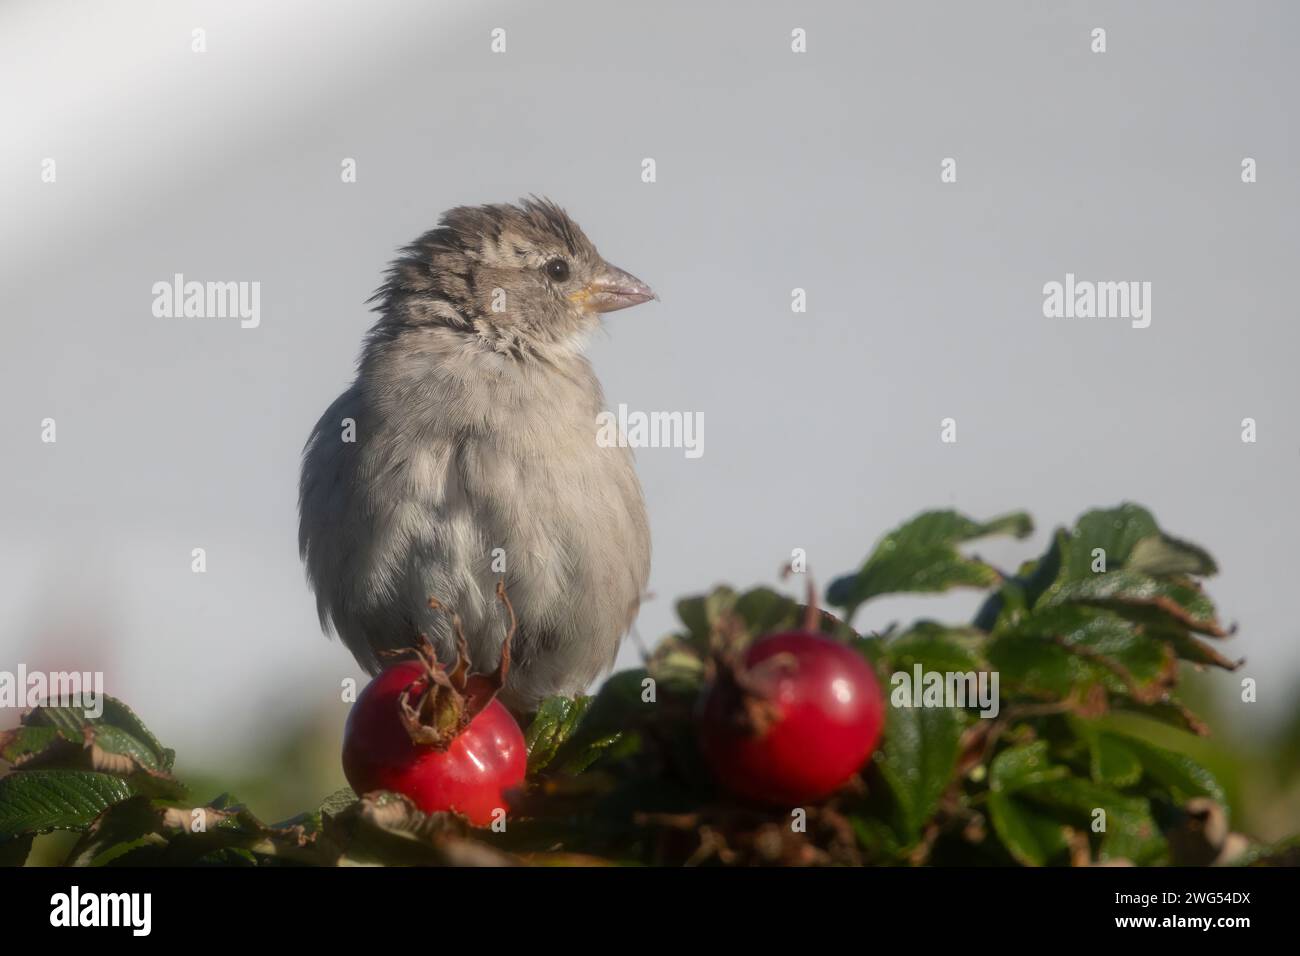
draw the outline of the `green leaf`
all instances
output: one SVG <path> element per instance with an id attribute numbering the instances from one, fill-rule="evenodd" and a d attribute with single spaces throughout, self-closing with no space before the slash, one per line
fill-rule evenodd
<path id="1" fill-rule="evenodd" d="M 709 653 L 715 631 L 723 617 L 733 612 L 738 596 L 734 589 L 727 586 L 719 586 L 708 594 L 682 599 L 676 605 L 678 615 L 686 629 L 674 636 L 681 646 L 697 659 L 702 658 Z M 655 657 L 663 657 L 660 652 Z"/>
<path id="2" fill-rule="evenodd" d="M 1048 754 L 1048 745 L 1046 741 L 1037 741 L 1030 744 L 1007 748 L 997 755 L 990 766 L 989 785 L 992 792 L 1010 795 L 1027 787 L 1064 778 L 1070 774 L 1067 767 L 1051 765 Z"/>
<path id="3" fill-rule="evenodd" d="M 1059 646 L 1039 638 L 1020 634 L 1005 634 L 992 639 L 987 650 L 990 667 L 1000 675 L 1000 690 L 1038 698 L 1064 698 L 1071 689 L 1076 668 L 1068 652 Z"/>
<path id="4" fill-rule="evenodd" d="M 1164 839 L 1151 816 L 1149 804 L 1144 798 L 1122 795 L 1109 787 L 1069 775 L 1053 780 L 1048 780 L 1019 788 L 1017 797 L 1048 807 L 1060 813 L 1062 819 L 1082 832 L 1091 831 L 1095 820 L 1103 820 L 1105 828 L 1098 856 L 1103 861 L 1126 859 L 1140 865 L 1153 863 L 1167 851 Z M 1097 817 L 1097 810 L 1103 811 L 1105 816 Z"/>
<path id="5" fill-rule="evenodd" d="M 1001 577 L 996 570 L 978 559 L 964 557 L 955 547 L 960 543 L 993 534 L 1011 534 L 1021 539 L 1032 532 L 1032 521 L 1026 513 L 1013 513 L 982 524 L 954 511 L 934 511 L 921 514 L 882 538 L 858 572 L 835 580 L 828 589 L 827 600 L 831 605 L 844 608 L 846 619 L 851 619 L 858 606 L 881 594 L 908 592 L 933 593 L 957 587 L 988 587 L 1000 582 Z"/>
<path id="6" fill-rule="evenodd" d="M 1053 587 L 1043 600 L 1049 606 L 1071 603 L 1091 604 L 1113 608 L 1122 613 L 1135 615 L 1140 621 L 1164 616 L 1196 632 L 1222 637 L 1227 633 L 1219 623 L 1214 605 L 1200 588 L 1189 579 L 1159 579 L 1134 571 L 1119 569 L 1093 575 L 1085 579 L 1066 581 Z"/>
<path id="7" fill-rule="evenodd" d="M 869 853 L 872 860 L 879 862 L 893 862 L 905 857 L 909 847 L 900 841 L 899 834 L 884 820 L 875 815 L 855 815 L 849 818 L 856 838 L 861 846 Z"/>
<path id="8" fill-rule="evenodd" d="M 25 724 L 52 728 L 57 731 L 58 735 L 67 741 L 81 743 L 83 736 L 83 728 L 93 721 L 86 718 L 81 710 L 69 707 L 42 706 L 33 709 L 24 719 Z"/>
<path id="9" fill-rule="evenodd" d="M 92 822 L 69 853 L 64 866 L 89 866 L 102 865 L 140 845 L 147 839 L 158 834 L 162 816 L 146 796 L 135 796 L 109 807 Z"/>
<path id="10" fill-rule="evenodd" d="M 911 671 L 916 664 L 920 664 L 924 671 L 951 672 L 966 672 L 978 670 L 981 666 L 978 651 L 981 635 L 971 630 L 950 628 L 932 621 L 919 621 L 904 633 L 887 641 L 884 650 L 890 671 Z"/>
<path id="11" fill-rule="evenodd" d="M 156 789 L 179 792 L 179 787 L 170 780 L 169 772 L 174 760 L 174 752 L 163 747 L 129 707 L 112 697 L 103 696 L 100 716 L 87 717 L 83 708 L 56 706 L 40 706 L 24 717 L 22 727 L 0 738 L 0 755 L 17 764 L 47 768 L 86 769 L 126 776 L 143 770 L 143 776 L 157 778 Z"/>
<path id="12" fill-rule="evenodd" d="M 573 698 L 554 696 L 545 699 L 525 734 L 529 757 L 529 773 L 536 773 L 546 768 L 554 758 L 563 743 L 572 735 L 591 703 L 592 698 L 583 696 Z"/>
<path id="13" fill-rule="evenodd" d="M 1060 779 L 1068 775 L 1068 768 L 1050 765 L 1046 741 L 1038 742 L 1003 750 L 993 761 L 990 768 L 988 805 L 994 830 L 1012 857 L 1024 865 L 1043 866 L 1054 860 L 1069 848 L 1065 827 L 1050 815 L 1018 799 L 1015 795 L 1028 787 Z"/>
<path id="14" fill-rule="evenodd" d="M 739 651 L 749 642 L 772 633 L 803 627 L 809 616 L 805 605 L 770 588 L 759 586 L 741 594 L 727 586 L 718 586 L 709 594 L 682 599 L 676 607 L 685 628 L 662 639 L 647 662 L 647 670 L 656 682 L 658 693 L 667 696 L 685 697 L 697 694 L 705 681 L 707 663 L 724 642 L 733 651 Z M 846 623 L 825 610 L 819 610 L 814 625 L 816 630 L 847 642 L 863 640 Z M 864 643 L 859 649 L 870 656 L 873 648 Z M 625 737 L 619 746 L 632 746 Z"/>
<path id="15" fill-rule="evenodd" d="M 169 772 L 173 769 L 175 754 L 173 750 L 164 747 L 131 708 L 121 701 L 105 694 L 104 700 L 103 713 L 98 722 L 120 728 L 148 748 L 153 755 L 159 768 Z"/>
<path id="16" fill-rule="evenodd" d="M 1059 577 L 1062 563 L 1062 554 L 1066 546 L 1067 534 L 1063 529 L 1057 529 L 1046 552 L 1039 559 L 1024 563 L 1016 574 L 1003 582 L 1001 588 L 986 599 L 974 618 L 973 626 L 988 633 L 997 629 L 1000 622 L 1014 621 L 1036 605 L 1042 595 Z"/>
<path id="17" fill-rule="evenodd" d="M 1099 682 L 1113 693 L 1136 695 L 1143 699 L 1163 693 L 1172 679 L 1172 656 L 1165 643 L 1125 619 L 1103 610 L 1075 605 L 1039 607 L 990 639 L 987 652 L 990 663 L 1000 674 L 1006 687 L 1034 697 L 1064 698 L 1074 691 Z"/>
<path id="18" fill-rule="evenodd" d="M 624 756 L 636 751 L 641 743 L 635 731 L 655 712 L 655 704 L 642 700 L 643 683 L 647 676 L 647 670 L 637 669 L 618 673 L 609 678 L 594 697 L 565 698 L 556 697 L 545 700 L 525 735 L 530 748 L 530 774 L 549 768 L 568 775 L 581 774 L 602 758 Z"/>
<path id="19" fill-rule="evenodd" d="M 793 599 L 770 588 L 758 587 L 737 596 L 734 609 L 744 623 L 749 633 L 756 637 L 790 629 L 801 624 L 803 606 Z"/>
<path id="20" fill-rule="evenodd" d="M 706 647 L 711 625 L 705 596 L 697 596 L 679 600 L 676 605 L 676 612 L 686 629 L 686 635 L 690 638 L 700 640 Z"/>
<path id="21" fill-rule="evenodd" d="M 51 726 L 24 726 L 0 734 L 0 758 L 16 765 L 21 764 L 48 750 L 56 741 L 65 739 L 59 733 L 57 729 Z"/>
<path id="22" fill-rule="evenodd" d="M 895 707 L 888 711 L 884 740 L 875 757 L 877 767 L 892 792 L 897 810 L 897 828 L 907 844 L 914 843 L 921 835 L 924 826 L 952 781 L 958 756 L 963 717 L 957 710 L 950 708 L 917 708 Z"/>
<path id="23" fill-rule="evenodd" d="M 1124 738 L 1096 727 L 1092 721 L 1072 720 L 1071 725 L 1088 746 L 1090 776 L 1094 782 L 1120 788 L 1128 787 L 1137 783 L 1142 777 L 1142 765 L 1135 751 L 1129 746 Z"/>
<path id="24" fill-rule="evenodd" d="M 649 675 L 646 669 L 634 669 L 614 674 L 603 684 L 586 709 L 577 727 L 560 747 L 549 766 L 569 775 L 581 774 L 602 759 L 617 759 L 637 752 L 641 746 L 640 730 L 652 722 L 662 706 L 657 699 L 659 689 L 656 684 L 656 700 L 644 700 L 645 683 Z"/>
<path id="25" fill-rule="evenodd" d="M 990 772 L 990 808 L 996 829 L 1009 851 L 1021 862 L 1042 866 L 1068 846 L 1067 826 L 1081 832 L 1091 832 L 1097 810 L 1104 810 L 1105 834 L 1101 840 L 1100 854 L 1101 859 L 1128 859 L 1139 864 L 1153 862 L 1166 851 L 1165 843 L 1150 814 L 1147 800 L 1122 794 L 1110 787 L 1073 776 L 1068 767 L 1051 764 L 1046 740 L 1003 750 L 994 760 Z"/>
<path id="26" fill-rule="evenodd" d="M 1204 641 L 1195 636 L 1185 627 L 1179 623 L 1166 620 L 1156 620 L 1142 624 L 1145 633 L 1168 644 L 1178 658 L 1199 665 L 1215 666 L 1227 670 L 1234 670 L 1241 666 L 1242 660 L 1231 660 Z"/>
<path id="27" fill-rule="evenodd" d="M 1171 798 L 1174 802 L 1180 805 L 1195 797 L 1207 797 L 1227 809 L 1228 805 L 1222 786 L 1211 772 L 1191 757 L 1156 745 L 1135 737 L 1123 736 L 1123 743 L 1136 754 L 1142 766 L 1144 775 L 1157 783 Z"/>
<path id="28" fill-rule="evenodd" d="M 99 762 L 103 764 L 113 763 L 122 769 L 113 772 L 131 773 L 135 766 L 150 771 L 163 772 L 163 764 L 158 754 L 127 731 L 115 726 L 104 724 L 94 726 L 93 734 L 94 746 L 102 752 Z M 101 769 L 109 769 L 106 765 Z"/>
<path id="29" fill-rule="evenodd" d="M 85 826 L 106 808 L 131 796 L 133 791 L 129 782 L 113 775 L 94 772 L 59 770 L 24 770 L 0 778 L 0 839 L 27 833 L 38 833 L 56 829 L 78 829 Z"/>
<path id="30" fill-rule="evenodd" d="M 1061 538 L 1061 571 L 1043 596 L 1044 603 L 1055 605 L 1077 603 L 1108 607 L 1139 622 L 1173 626 L 1218 637 L 1225 635 L 1212 603 L 1192 576 L 1215 574 L 1217 569 L 1210 555 L 1198 546 L 1163 533 L 1147 509 L 1125 503 L 1117 508 L 1091 511 L 1081 516 L 1072 532 Z M 1202 662 L 1225 663 L 1210 650 L 1194 642 L 1183 641 L 1181 655 Z"/>
<path id="31" fill-rule="evenodd" d="M 1067 852 L 1068 844 L 1065 827 L 1046 813 L 1005 794 L 993 792 L 989 796 L 988 805 L 994 830 L 1002 843 L 1014 859 L 1026 866 L 1045 866 Z"/>
<path id="32" fill-rule="evenodd" d="M 1063 578 L 1072 581 L 1088 579 L 1093 576 L 1094 552 L 1098 549 L 1104 550 L 1106 572 L 1123 569 L 1150 576 L 1179 575 L 1184 574 L 1207 575 L 1216 573 L 1217 569 L 1210 555 L 1198 546 L 1164 534 L 1149 511 L 1134 503 L 1124 503 L 1115 508 L 1094 510 L 1081 515 L 1067 541 L 1063 556 Z"/>

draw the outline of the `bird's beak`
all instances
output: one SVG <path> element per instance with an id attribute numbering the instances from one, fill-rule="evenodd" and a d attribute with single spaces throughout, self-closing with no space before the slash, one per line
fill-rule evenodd
<path id="1" fill-rule="evenodd" d="M 572 295 L 571 299 L 588 311 L 602 313 L 614 311 L 643 303 L 658 297 L 649 286 L 628 272 L 607 264 L 604 271 L 585 287 Z"/>

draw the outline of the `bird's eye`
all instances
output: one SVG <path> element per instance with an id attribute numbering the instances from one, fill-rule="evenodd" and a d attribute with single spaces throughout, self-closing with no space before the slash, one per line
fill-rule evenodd
<path id="1" fill-rule="evenodd" d="M 547 262 L 544 267 L 544 271 L 549 278 L 557 282 L 566 282 L 570 277 L 570 269 L 568 264 L 563 258 L 555 258 Z"/>

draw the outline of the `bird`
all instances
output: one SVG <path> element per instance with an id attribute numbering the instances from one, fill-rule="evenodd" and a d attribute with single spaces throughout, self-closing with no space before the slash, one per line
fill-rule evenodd
<path id="1" fill-rule="evenodd" d="M 584 347 L 607 313 L 659 299 L 645 282 L 604 260 L 574 220 L 550 199 L 534 196 L 513 203 L 461 206 L 445 211 L 435 226 L 399 252 L 369 303 L 377 317 L 364 340 L 353 381 L 319 418 L 304 448 L 299 489 L 299 546 L 323 631 L 336 634 L 366 672 L 376 674 L 399 652 L 425 636 L 447 667 L 455 660 L 458 641 L 448 609 L 454 611 L 474 670 L 486 674 L 498 666 L 508 631 L 497 589 L 502 583 L 517 619 L 502 700 L 515 713 L 532 713 L 547 696 L 580 694 L 613 665 L 620 644 L 635 619 L 649 576 L 651 543 L 643 493 L 627 443 L 598 440 L 597 418 L 606 411 L 603 391 Z"/>

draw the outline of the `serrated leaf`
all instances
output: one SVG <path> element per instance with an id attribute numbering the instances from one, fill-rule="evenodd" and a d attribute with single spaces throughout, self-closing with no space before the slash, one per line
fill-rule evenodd
<path id="1" fill-rule="evenodd" d="M 96 769 L 124 775 L 128 774 L 139 768 L 151 771 L 162 772 L 163 768 L 158 755 L 150 748 L 131 734 L 119 727 L 98 723 L 93 730 L 93 748 L 100 752 L 95 755 Z"/>
<path id="2" fill-rule="evenodd" d="M 1081 515 L 1067 540 L 1063 556 L 1063 579 L 1068 580 L 1083 580 L 1093 576 L 1094 552 L 1098 549 L 1104 551 L 1107 572 L 1124 569 L 1151 576 L 1186 574 L 1206 575 L 1215 573 L 1217 569 L 1210 555 L 1198 546 L 1163 533 L 1148 510 L 1133 503 L 1124 503 L 1114 508 L 1093 510 Z"/>
<path id="3" fill-rule="evenodd" d="M 1134 571 L 1119 569 L 1096 574 L 1084 579 L 1061 582 L 1052 588 L 1043 599 L 1048 606 L 1072 603 L 1090 604 L 1114 608 L 1121 613 L 1139 612 L 1138 620 L 1161 614 L 1193 631 L 1216 636 L 1225 636 L 1226 632 L 1218 621 L 1214 605 L 1200 588 L 1189 579 L 1159 579 Z"/>
<path id="4" fill-rule="evenodd" d="M 1133 622 L 1100 609 L 1072 604 L 1037 608 L 991 638 L 987 651 L 990 664 L 1000 672 L 1007 686 L 1030 696 L 1062 698 L 1091 684 L 1101 684 L 1113 693 L 1129 694 L 1146 702 L 1164 694 L 1174 678 L 1172 655 L 1166 643 L 1144 631 Z"/>
<path id="5" fill-rule="evenodd" d="M 1076 721 L 1073 726 L 1088 745 L 1090 777 L 1096 782 L 1119 788 L 1129 787 L 1137 783 L 1142 777 L 1142 765 L 1136 753 L 1123 738 L 1092 726 L 1089 721 Z"/>
<path id="6" fill-rule="evenodd" d="M 161 781 L 170 780 L 169 773 L 175 753 L 163 747 L 133 711 L 119 700 L 106 695 L 101 698 L 101 714 L 89 718 L 82 708 L 59 706 L 40 706 L 24 717 L 22 728 L 5 736 L 9 738 L 0 749 L 0 755 L 24 766 L 40 766 L 45 768 L 86 769 L 126 776 L 141 771 L 146 776 L 159 778 L 158 790 L 176 790 Z"/>
<path id="7" fill-rule="evenodd" d="M 990 642 L 986 651 L 990 667 L 999 673 L 1002 690 L 1031 697 L 1060 699 L 1066 697 L 1072 688 L 1077 665 L 1065 649 L 1039 637 L 1013 633 L 995 636 Z"/>
<path id="8" fill-rule="evenodd" d="M 132 796 L 133 790 L 129 782 L 119 777 L 96 772 L 61 770 L 23 770 L 0 778 L 0 839 L 26 833 L 39 833 L 57 829 L 78 829 L 85 826 L 106 808 Z"/>
<path id="9" fill-rule="evenodd" d="M 70 866 L 92 866 L 105 864 L 137 847 L 148 838 L 157 834 L 161 823 L 161 815 L 146 796 L 135 796 L 109 807 L 94 819 L 69 853 L 63 865 Z"/>
<path id="10" fill-rule="evenodd" d="M 590 702 L 576 727 L 561 745 L 548 766 L 564 774 L 575 775 L 584 772 L 603 758 L 619 758 L 637 751 L 642 743 L 637 730 L 650 722 L 658 711 L 657 692 L 655 701 L 644 700 L 645 682 L 649 673 L 643 668 L 616 673 L 607 679 Z"/>
<path id="11" fill-rule="evenodd" d="M 536 773 L 546 768 L 564 743 L 572 735 L 591 703 L 592 698 L 584 696 L 573 698 L 554 696 L 545 699 L 524 735 L 528 751 L 528 773 Z"/>
<path id="12" fill-rule="evenodd" d="M 1059 780 L 1068 775 L 1068 767 L 1051 765 L 1046 741 L 1037 741 L 1031 744 L 1007 748 L 997 755 L 990 766 L 988 803 L 991 821 L 1002 844 L 1017 861 L 1027 866 L 1043 866 L 1053 861 L 1068 850 L 1067 832 L 1063 824 L 1046 812 L 1020 799 L 1017 794 L 1029 787 Z"/>
<path id="13" fill-rule="evenodd" d="M 170 772 L 173 767 L 175 755 L 173 750 L 164 747 L 161 743 L 132 709 L 119 699 L 106 695 L 103 699 L 103 713 L 98 722 L 120 728 L 125 731 L 151 751 L 159 769 Z"/>
<path id="14" fill-rule="evenodd" d="M 1026 787 L 1063 778 L 1069 774 L 1068 768 L 1050 763 L 1047 741 L 1036 741 L 1030 744 L 1008 748 L 999 753 L 990 766 L 989 777 L 990 790 L 995 793 L 1012 794 Z"/>
<path id="15" fill-rule="evenodd" d="M 805 605 L 773 589 L 760 586 L 741 593 L 727 586 L 719 586 L 708 594 L 678 601 L 677 610 L 685 629 L 664 639 L 651 657 L 650 666 L 657 680 L 670 679 L 685 691 L 697 690 L 702 678 L 704 662 L 716 648 L 717 639 L 724 636 L 735 648 L 764 636 L 787 630 L 802 629 L 810 616 Z M 825 610 L 819 610 L 814 619 L 814 630 L 845 640 L 857 639 L 858 635 L 848 624 Z"/>
<path id="16" fill-rule="evenodd" d="M 62 738 L 71 742 L 81 742 L 83 735 L 83 729 L 90 721 L 81 710 L 69 707 L 41 705 L 34 709 L 24 717 L 24 723 L 28 725 L 49 727 L 55 729 Z"/>
<path id="17" fill-rule="evenodd" d="M 893 860 L 903 857 L 909 848 L 900 841 L 898 833 L 883 820 L 875 816 L 854 815 L 849 819 L 857 841 L 870 855 L 873 860 Z"/>
<path id="18" fill-rule="evenodd" d="M 931 511 L 920 515 L 891 532 L 879 541 L 859 571 L 835 580 L 828 589 L 827 600 L 831 605 L 844 608 L 846 619 L 850 619 L 859 606 L 874 597 L 891 593 L 935 593 L 958 587 L 989 587 L 1002 580 L 997 571 L 978 559 L 965 557 L 955 547 L 960 543 L 993 534 L 1009 534 L 1025 538 L 1032 530 L 1032 520 L 1025 513 L 1014 513 L 981 524 L 955 511 Z"/>
<path id="19" fill-rule="evenodd" d="M 1211 772 L 1191 757 L 1156 745 L 1135 737 L 1125 735 L 1122 740 L 1126 746 L 1133 750 L 1142 766 L 1144 775 L 1157 783 L 1180 805 L 1195 797 L 1207 797 L 1227 809 L 1228 805 L 1222 786 Z"/>
<path id="20" fill-rule="evenodd" d="M 1046 552 L 1037 560 L 1024 563 L 1016 574 L 1004 581 L 999 589 L 988 597 L 977 612 L 973 622 L 974 627 L 987 632 L 995 631 L 1000 624 L 1015 620 L 1035 606 L 1042 596 L 1060 576 L 1062 557 L 1068 537 L 1064 529 L 1057 529 Z"/>
<path id="21" fill-rule="evenodd" d="M 750 634 L 760 636 L 790 629 L 801 624 L 802 605 L 785 595 L 767 587 L 758 587 L 740 594 L 735 601 L 734 610 L 745 624 Z"/>
<path id="22" fill-rule="evenodd" d="M 1167 848 L 1164 839 L 1151 816 L 1149 804 L 1145 799 L 1121 794 L 1109 787 L 1067 774 L 1059 778 L 1031 784 L 1017 789 L 1017 799 L 1025 800 L 1059 811 L 1064 821 L 1082 832 L 1090 830 L 1094 820 L 1104 820 L 1105 829 L 1098 856 L 1103 861 L 1125 859 L 1141 865 L 1153 862 L 1164 854 Z M 1105 816 L 1097 816 L 1100 809 Z"/>
<path id="23" fill-rule="evenodd" d="M 64 739 L 55 727 L 45 725 L 41 726 L 22 726 L 0 734 L 0 758 L 16 765 L 20 765 L 49 749 L 55 741 Z"/>
<path id="24" fill-rule="evenodd" d="M 905 632 L 885 642 L 884 651 L 890 670 L 911 671 L 914 665 L 920 664 L 925 671 L 946 672 L 966 672 L 980 670 L 981 664 L 977 651 L 981 635 L 973 631 L 952 628 L 930 621 L 919 621 Z"/>
<path id="25" fill-rule="evenodd" d="M 1204 737 L 1209 735 L 1210 731 L 1207 725 L 1178 699 L 1172 692 L 1166 694 L 1163 699 L 1148 703 L 1134 700 L 1130 698 L 1120 698 L 1115 701 L 1118 710 L 1127 711 L 1147 717 L 1157 722 Z"/>
<path id="26" fill-rule="evenodd" d="M 1107 607 L 1140 622 L 1221 637 L 1225 635 L 1212 602 L 1193 578 L 1218 571 L 1210 555 L 1198 546 L 1163 533 L 1148 510 L 1127 502 L 1117 508 L 1091 511 L 1082 515 L 1073 531 L 1062 538 L 1060 574 L 1044 594 L 1043 603 L 1053 605 L 1076 603 Z M 1203 663 L 1228 664 L 1216 653 L 1187 636 L 1178 642 L 1179 655 Z"/>
<path id="27" fill-rule="evenodd" d="M 705 596 L 695 596 L 679 600 L 676 605 L 676 612 L 686 629 L 686 636 L 707 642 L 710 626 Z"/>
<path id="28" fill-rule="evenodd" d="M 1065 827 L 1045 812 L 1003 793 L 991 792 L 988 801 L 991 822 L 1000 841 L 1015 860 L 1026 866 L 1044 866 L 1061 856 L 1069 849 Z"/>
<path id="29" fill-rule="evenodd" d="M 719 586 L 708 594 L 682 599 L 676 605 L 677 612 L 685 627 L 685 631 L 676 635 L 677 640 L 694 655 L 703 656 L 708 653 L 714 632 L 722 617 L 733 610 L 738 596 L 734 589 L 727 586 Z"/>
<path id="30" fill-rule="evenodd" d="M 877 767 L 890 788 L 898 811 L 898 830 L 909 845 L 919 839 L 923 827 L 952 781 L 958 756 L 963 717 L 952 708 L 895 707 L 888 710 L 884 740 L 875 757 Z"/>
<path id="31" fill-rule="evenodd" d="M 1157 619 L 1143 624 L 1144 631 L 1152 637 L 1167 643 L 1178 658 L 1195 664 L 1213 666 L 1228 670 L 1234 670 L 1241 666 L 1242 660 L 1231 660 L 1211 646 L 1191 633 L 1187 628 L 1176 622 Z"/>

